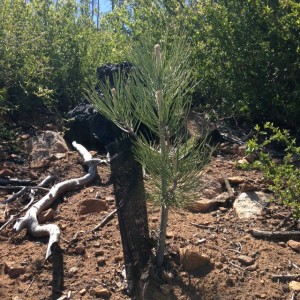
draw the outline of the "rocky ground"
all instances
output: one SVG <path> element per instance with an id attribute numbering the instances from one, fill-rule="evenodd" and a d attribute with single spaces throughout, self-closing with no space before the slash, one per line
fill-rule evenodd
<path id="1" fill-rule="evenodd" d="M 167 267 L 164 280 L 160 286 L 163 296 L 153 295 L 152 299 L 242 300 L 259 299 L 300 299 L 300 258 L 300 243 L 286 239 L 269 240 L 255 238 L 252 233 L 252 229 L 271 230 L 297 230 L 297 224 L 286 218 L 289 213 L 283 206 L 270 203 L 265 199 L 273 197 L 261 173 L 255 170 L 245 171 L 237 168 L 237 162 L 244 154 L 243 149 L 233 145 L 221 145 L 204 172 L 203 182 L 199 182 L 199 189 L 195 195 L 195 202 L 188 209 L 171 211 L 167 235 Z M 116 216 L 97 232 L 92 231 L 107 215 L 115 209 L 113 187 L 107 183 L 110 175 L 109 164 L 98 165 L 99 178 L 91 184 L 66 193 L 54 203 L 41 222 L 56 223 L 62 231 L 60 245 L 63 251 L 64 281 L 64 289 L 61 299 L 129 299 L 124 292 L 124 272 L 122 251 L 117 219 Z M 0 299 L 22 300 L 27 299 L 37 300 L 52 299 L 53 287 L 52 262 L 44 261 L 48 238 L 33 238 L 24 230 L 17 234 L 12 231 L 13 222 L 1 229 L 10 216 L 15 215 L 28 203 L 29 195 L 27 192 L 20 198 L 7 205 L 0 205 Z M 86 172 L 79 154 L 56 135 L 57 128 L 51 124 L 43 128 L 36 128 L 25 132 L 19 131 L 18 137 L 22 146 L 22 151 L 7 149 L 8 145 L 1 143 L 0 178 L 30 179 L 32 185 L 36 185 L 50 174 L 56 176 L 56 183 L 68 179 L 82 176 Z M 148 208 L 150 230 L 153 236 L 157 234 L 159 222 L 159 208 L 149 203 Z M 2 186 L 0 190 L 0 200 L 5 200 L 17 191 Z M 39 199 L 48 192 L 44 190 L 36 190 L 35 199 Z M 106 158 L 93 151 L 93 157 Z M 31 155 L 25 154 L 24 149 Z"/>

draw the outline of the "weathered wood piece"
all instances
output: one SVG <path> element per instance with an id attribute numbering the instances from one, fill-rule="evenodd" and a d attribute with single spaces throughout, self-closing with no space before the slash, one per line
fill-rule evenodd
<path id="1" fill-rule="evenodd" d="M 256 229 L 251 229 L 250 232 L 252 236 L 257 238 L 274 239 L 299 239 L 300 237 L 300 231 L 264 231 Z"/>
<path id="2" fill-rule="evenodd" d="M 142 166 L 135 158 L 132 152 L 132 148 L 133 144 L 132 139 L 128 138 L 121 141 L 110 144 L 107 148 L 111 158 L 110 162 L 111 170 L 111 179 L 113 183 L 120 231 L 124 257 L 127 283 L 127 292 L 131 295 L 135 293 L 142 271 L 149 260 L 151 252 L 149 240 L 149 234 L 147 212 Z"/>
<path id="3" fill-rule="evenodd" d="M 11 185 L 16 185 L 27 186 L 31 184 L 33 182 L 29 179 L 24 180 L 14 179 L 0 178 L 0 186 Z"/>
<path id="4" fill-rule="evenodd" d="M 58 226 L 54 224 L 50 224 L 40 225 L 37 220 L 37 216 L 44 210 L 50 207 L 55 200 L 61 195 L 66 192 L 74 189 L 79 186 L 85 185 L 93 181 L 97 176 L 97 164 L 101 161 L 92 158 L 91 154 L 81 145 L 74 142 L 72 144 L 75 149 L 80 153 L 83 158 L 85 163 L 90 167 L 87 174 L 79 178 L 70 179 L 59 183 L 53 186 L 47 194 L 30 208 L 27 212 L 24 217 L 18 219 L 15 224 L 13 228 L 16 232 L 20 232 L 23 228 L 28 228 L 29 231 L 33 236 L 38 237 L 49 235 L 49 240 L 46 255 L 46 259 L 48 259 L 52 252 L 51 250 L 52 245 L 59 242 L 60 234 L 60 230 Z"/>
<path id="5" fill-rule="evenodd" d="M 300 274 L 293 274 L 295 275 L 289 274 L 281 274 L 279 275 L 272 275 L 271 277 L 272 281 L 276 281 L 285 282 L 296 280 L 296 281 L 300 280 Z"/>
<path id="6" fill-rule="evenodd" d="M 93 232 L 98 230 L 103 227 L 112 219 L 113 219 L 113 218 L 117 211 L 117 209 L 114 210 L 107 215 L 96 227 L 92 230 Z"/>

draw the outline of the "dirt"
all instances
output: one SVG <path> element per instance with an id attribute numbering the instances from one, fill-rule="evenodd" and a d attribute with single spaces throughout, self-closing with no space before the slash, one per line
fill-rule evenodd
<path id="1" fill-rule="evenodd" d="M 286 240 L 270 241 L 254 238 L 249 231 L 254 228 L 273 230 L 283 221 L 288 212 L 283 206 L 270 204 L 265 214 L 257 219 L 239 220 L 230 202 L 223 207 L 218 207 L 206 213 L 194 213 L 184 209 L 171 211 L 169 218 L 166 263 L 166 270 L 169 275 L 166 285 L 170 290 L 164 298 L 153 295 L 153 300 L 158 299 L 242 300 L 259 299 L 300 299 L 297 293 L 290 290 L 287 282 L 272 281 L 272 275 L 299 274 L 300 255 L 289 247 Z M 108 182 L 110 174 L 109 164 L 98 166 L 99 178 L 91 184 L 66 193 L 52 207 L 55 213 L 51 222 L 57 224 L 61 229 L 60 246 L 63 252 L 64 286 L 63 291 L 64 299 L 87 299 L 105 298 L 113 300 L 122 299 L 130 299 L 125 292 L 123 257 L 117 218 L 116 216 L 100 230 L 93 233 L 93 228 L 115 209 L 113 187 Z M 24 230 L 17 234 L 12 231 L 12 224 L 0 232 L 0 299 L 7 300 L 11 299 L 18 300 L 28 299 L 37 300 L 52 299 L 53 290 L 52 261 L 44 261 L 48 238 L 33 238 Z M 5 148 L 2 144 L 2 158 L 0 170 L 9 169 L 19 179 L 31 178 L 34 185 L 50 174 L 55 174 L 58 182 L 71 178 L 83 176 L 86 171 L 83 166 L 82 159 L 73 149 L 60 158 L 50 159 L 46 166 L 31 170 L 29 158 L 22 154 L 20 159 L 19 154 L 4 152 Z M 257 190 L 269 192 L 260 172 L 254 170 L 244 171 L 236 168 L 237 155 L 230 155 L 220 151 L 206 167 L 204 175 L 204 186 L 213 192 L 217 192 L 211 183 L 218 182 L 220 177 L 238 176 L 244 179 L 244 183 L 251 183 Z M 179 250 L 188 246 L 192 246 L 210 258 L 210 264 L 192 273 L 185 271 L 180 263 Z M 99 213 L 79 214 L 80 202 L 91 198 L 105 200 L 109 208 Z M 149 228 L 153 236 L 157 235 L 160 209 L 148 203 Z M 29 199 L 25 196 L 7 206 L 6 211 L 7 218 L 20 210 Z M 21 268 L 21 274 L 15 278 L 11 278 L 5 269 L 6 264 L 13 264 Z M 0 199 L 6 199 L 13 192 L 4 188 L 0 192 Z M 241 184 L 232 184 L 236 196 L 240 192 Z M 241 254 L 253 261 L 248 265 L 240 259 Z M 39 200 L 46 192 L 38 189 L 35 196 Z M 203 189 L 199 189 L 194 199 L 203 197 Z M 281 230 L 285 230 L 294 224 L 289 220 Z M 226 192 L 226 187 L 223 183 L 217 193 Z M 104 157 L 93 151 L 94 157 Z"/>

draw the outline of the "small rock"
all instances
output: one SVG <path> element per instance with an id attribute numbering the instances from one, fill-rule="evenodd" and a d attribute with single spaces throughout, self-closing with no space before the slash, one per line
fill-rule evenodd
<path id="1" fill-rule="evenodd" d="M 201 254 L 197 248 L 194 249 L 190 247 L 179 249 L 180 261 L 183 267 L 186 271 L 194 271 L 210 263 L 210 258 L 207 256 Z"/>
<path id="2" fill-rule="evenodd" d="M 68 227 L 67 224 L 63 224 L 60 226 L 61 230 L 64 230 Z"/>
<path id="3" fill-rule="evenodd" d="M 17 265 L 14 263 L 10 262 L 6 262 L 4 266 L 4 272 L 11 278 L 16 278 L 23 274 L 25 274 L 26 270 L 25 267 L 21 266 L 22 265 Z"/>
<path id="4" fill-rule="evenodd" d="M 106 211 L 108 208 L 106 201 L 97 199 L 85 199 L 79 203 L 79 207 L 78 214 L 81 215 L 94 213 L 98 213 L 102 211 Z"/>
<path id="5" fill-rule="evenodd" d="M 29 139 L 30 137 L 30 135 L 28 134 L 22 134 L 21 136 L 20 134 L 20 139 L 24 141 Z"/>
<path id="6" fill-rule="evenodd" d="M 218 269 L 222 269 L 224 265 L 220 262 L 215 262 L 215 267 Z"/>
<path id="7" fill-rule="evenodd" d="M 86 289 L 84 288 L 79 291 L 79 295 L 84 296 L 86 293 Z"/>
<path id="8" fill-rule="evenodd" d="M 239 255 L 241 256 L 238 256 L 237 260 L 238 258 L 238 260 L 242 265 L 249 266 L 253 264 L 254 264 L 255 260 L 254 258 L 244 255 Z"/>
<path id="9" fill-rule="evenodd" d="M 234 285 L 234 280 L 231 278 L 227 278 L 225 282 L 227 287 L 233 287 Z"/>
<path id="10" fill-rule="evenodd" d="M 187 209 L 194 212 L 208 212 L 208 211 L 213 209 L 216 208 L 216 207 L 218 203 L 217 201 L 209 199 L 200 199 L 202 200 L 195 201 L 188 204 Z"/>
<path id="11" fill-rule="evenodd" d="M 291 281 L 289 284 L 289 289 L 296 292 L 300 292 L 300 282 L 296 281 Z"/>
<path id="12" fill-rule="evenodd" d="M 248 192 L 253 191 L 257 189 L 255 185 L 251 183 L 247 182 L 249 183 L 243 183 L 241 186 L 241 192 Z"/>
<path id="13" fill-rule="evenodd" d="M 44 159 L 37 159 L 33 160 L 30 164 L 30 168 L 33 169 L 38 169 L 48 166 L 50 162 L 48 161 L 50 160 Z"/>
<path id="14" fill-rule="evenodd" d="M 118 255 L 114 257 L 114 261 L 117 262 L 123 261 L 123 255 Z"/>
<path id="15" fill-rule="evenodd" d="M 160 285 L 160 287 L 162 291 L 162 292 L 164 295 L 168 295 L 173 289 L 173 287 L 171 285 L 167 284 L 162 284 L 164 285 Z"/>
<path id="16" fill-rule="evenodd" d="M 104 251 L 102 250 L 98 250 L 96 251 L 95 252 L 95 257 L 103 256 L 104 255 Z"/>
<path id="17" fill-rule="evenodd" d="M 238 156 L 240 157 L 244 157 L 246 155 L 246 151 L 247 147 L 246 145 L 241 145 L 243 146 L 239 146 L 238 149 Z"/>
<path id="18" fill-rule="evenodd" d="M 297 252 L 300 252 L 300 242 L 292 240 L 289 240 L 287 243 L 290 248 Z"/>
<path id="19" fill-rule="evenodd" d="M 163 277 L 161 278 L 169 284 L 171 284 L 174 279 L 174 275 L 173 273 L 164 271 L 161 276 Z"/>
<path id="20" fill-rule="evenodd" d="M 105 266 L 106 264 L 106 260 L 103 258 L 101 258 L 97 260 L 97 265 L 100 266 Z"/>
<path id="21" fill-rule="evenodd" d="M 229 183 L 234 184 L 239 184 L 244 183 L 245 179 L 244 177 L 238 176 L 231 176 L 233 177 L 228 177 L 228 179 Z"/>
<path id="22" fill-rule="evenodd" d="M 249 161 L 245 158 L 243 158 L 239 160 L 237 162 L 238 167 L 240 165 L 249 165 Z"/>
<path id="23" fill-rule="evenodd" d="M 71 274 L 75 274 L 78 273 L 79 268 L 77 267 L 71 267 L 69 270 L 70 275 Z"/>
<path id="24" fill-rule="evenodd" d="M 252 271 L 250 272 L 257 270 L 258 266 L 256 263 L 253 264 L 247 267 L 246 268 L 247 271 Z"/>
<path id="25" fill-rule="evenodd" d="M 95 287 L 93 290 L 96 297 L 99 297 L 106 298 L 110 297 L 110 291 L 108 289 L 100 287 Z"/>
<path id="26" fill-rule="evenodd" d="M 38 215 L 38 222 L 40 223 L 44 223 L 53 219 L 55 215 L 55 213 L 53 209 L 51 208 L 47 210 L 42 212 Z"/>
<path id="27" fill-rule="evenodd" d="M 228 208 L 224 207 L 219 207 L 219 210 L 223 213 L 227 212 L 228 210 Z"/>
<path id="28" fill-rule="evenodd" d="M 4 169 L 0 170 L 0 177 L 4 177 L 8 176 L 10 177 L 14 176 L 14 172 L 12 170 L 8 169 Z"/>
<path id="29" fill-rule="evenodd" d="M 172 232 L 167 231 L 166 236 L 167 239 L 170 239 L 174 237 L 174 233 Z"/>
<path id="30" fill-rule="evenodd" d="M 78 255 L 81 255 L 85 253 L 85 249 L 84 245 L 79 244 L 79 245 L 76 246 L 74 250 L 74 253 Z"/>

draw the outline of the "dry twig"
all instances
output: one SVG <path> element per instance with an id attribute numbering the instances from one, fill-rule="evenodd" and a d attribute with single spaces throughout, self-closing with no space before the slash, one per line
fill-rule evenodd
<path id="1" fill-rule="evenodd" d="M 108 223 L 114 216 L 117 211 L 117 209 L 114 210 L 110 213 L 102 220 L 100 224 L 99 224 L 92 230 L 93 232 L 98 230 Z"/>

